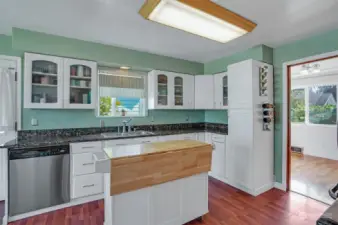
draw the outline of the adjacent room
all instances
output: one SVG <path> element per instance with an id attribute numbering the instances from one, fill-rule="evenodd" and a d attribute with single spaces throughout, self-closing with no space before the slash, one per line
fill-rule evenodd
<path id="1" fill-rule="evenodd" d="M 272 225 L 338 225 L 338 156 L 337 121 L 338 51 L 338 0 L 80 0 L 0 0 L 0 225 Z"/>
<path id="2" fill-rule="evenodd" d="M 337 147 L 338 143 L 337 134 L 337 96 L 338 74 L 338 57 L 332 57 L 332 58 L 306 63 L 291 67 L 291 100 L 290 104 L 291 118 L 291 190 L 332 205 L 334 201 L 329 194 L 329 190 L 338 184 L 338 154 Z"/>

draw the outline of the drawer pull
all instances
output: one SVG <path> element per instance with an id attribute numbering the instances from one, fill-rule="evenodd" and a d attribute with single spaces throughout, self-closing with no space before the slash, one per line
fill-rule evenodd
<path id="1" fill-rule="evenodd" d="M 94 146 L 85 146 L 81 148 L 85 149 L 91 149 L 96 147 Z"/>
<path id="2" fill-rule="evenodd" d="M 94 163 L 84 163 L 81 165 L 85 166 L 94 165 Z"/>
<path id="3" fill-rule="evenodd" d="M 152 141 L 142 141 L 142 143 L 150 143 Z"/>
<path id="4" fill-rule="evenodd" d="M 121 146 L 128 145 L 126 144 L 118 143 L 120 144 L 116 144 L 116 146 Z"/>
<path id="5" fill-rule="evenodd" d="M 81 186 L 84 188 L 94 187 L 96 185 L 94 184 L 90 184 L 92 185 L 87 185 Z"/>

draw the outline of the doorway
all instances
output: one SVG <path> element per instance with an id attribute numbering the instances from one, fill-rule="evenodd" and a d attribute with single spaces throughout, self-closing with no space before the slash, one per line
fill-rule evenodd
<path id="1" fill-rule="evenodd" d="M 288 114 L 287 127 L 287 173 L 286 180 L 287 190 L 293 191 L 331 205 L 334 201 L 329 194 L 329 189 L 338 184 L 338 153 L 337 126 L 337 108 L 338 66 L 338 54 L 330 56 L 314 59 L 287 65 L 288 100 L 287 109 Z"/>

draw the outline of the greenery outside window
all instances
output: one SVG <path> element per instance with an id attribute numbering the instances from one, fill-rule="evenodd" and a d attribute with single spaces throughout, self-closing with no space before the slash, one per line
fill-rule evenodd
<path id="1" fill-rule="evenodd" d="M 99 67 L 98 76 L 99 74 L 99 103 L 98 116 L 103 117 L 142 117 L 146 116 L 147 112 L 147 100 L 146 102 L 147 91 L 146 86 L 147 88 L 147 73 L 142 71 L 128 70 L 122 70 L 118 68 L 103 67 Z"/>
<path id="2" fill-rule="evenodd" d="M 323 85 L 321 86 L 315 86 L 309 87 L 309 123 L 314 124 L 321 124 L 332 125 L 336 124 L 337 118 L 337 89 L 336 85 Z"/>
<path id="3" fill-rule="evenodd" d="M 291 92 L 291 122 L 302 123 L 306 122 L 305 121 L 305 90 L 304 88 L 302 89 L 293 89 Z"/>

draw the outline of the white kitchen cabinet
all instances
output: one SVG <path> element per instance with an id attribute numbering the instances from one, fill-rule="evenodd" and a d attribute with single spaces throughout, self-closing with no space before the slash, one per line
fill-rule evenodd
<path id="1" fill-rule="evenodd" d="M 25 62 L 24 69 L 25 73 L 24 78 L 24 108 L 63 108 L 63 81 L 64 77 L 63 68 L 63 59 L 59 57 L 25 53 Z"/>
<path id="2" fill-rule="evenodd" d="M 214 100 L 214 79 L 213 75 L 197 75 L 199 76 L 195 76 L 195 109 L 214 109 L 216 104 Z"/>
<path id="3" fill-rule="evenodd" d="M 206 140 L 205 136 L 205 132 L 201 132 L 203 133 L 198 133 L 197 136 L 197 140 L 202 142 L 206 142 L 205 138 Z"/>
<path id="4" fill-rule="evenodd" d="M 25 53 L 25 58 L 24 107 L 27 108 L 45 108 L 94 109 L 95 109 L 97 84 L 96 85 L 97 75 L 96 62 L 65 58 L 52 56 L 29 53 Z"/>
<path id="5" fill-rule="evenodd" d="M 74 199 L 82 197 L 103 193 L 103 174 L 93 173 L 95 174 L 90 174 L 86 175 L 76 176 L 72 178 L 71 191 L 71 198 Z"/>
<path id="6" fill-rule="evenodd" d="M 150 206 L 149 208 L 151 189 L 149 188 L 144 188 L 137 190 L 128 192 L 117 195 L 111 197 L 112 199 L 111 203 L 113 207 L 109 207 L 112 211 L 112 218 L 112 223 L 108 223 L 107 218 L 105 221 L 105 225 L 135 225 L 150 225 Z M 106 201 L 105 200 L 105 204 L 109 204 L 110 202 Z"/>
<path id="7" fill-rule="evenodd" d="M 150 218 L 152 218 L 151 224 L 156 225 L 180 225 L 181 215 L 180 205 L 181 203 L 181 184 L 180 180 L 176 181 L 169 182 L 154 186 L 151 190 L 151 214 Z"/>
<path id="8" fill-rule="evenodd" d="M 208 212 L 208 177 L 203 174 L 199 174 L 189 177 L 185 178 L 184 184 L 182 186 L 182 220 L 180 224 L 184 224 L 195 219 Z"/>
<path id="9" fill-rule="evenodd" d="M 192 75 L 181 74 L 172 72 L 161 71 L 153 70 L 148 75 L 148 105 L 149 109 L 194 109 L 194 76 Z"/>
<path id="10" fill-rule="evenodd" d="M 6 200 L 5 199 L 6 195 L 5 191 L 7 183 L 7 177 L 6 173 L 7 169 L 7 156 L 8 152 L 7 149 L 0 149 L 0 201 Z M 1 220 L 3 218 L 0 218 L 0 222 Z"/>
<path id="11" fill-rule="evenodd" d="M 211 172 L 210 170 L 209 175 L 213 177 L 226 183 L 227 183 L 227 178 L 226 165 L 227 161 L 226 144 L 225 135 L 213 134 L 210 135 L 210 136 L 212 147 L 213 145 L 212 157 Z"/>
<path id="12" fill-rule="evenodd" d="M 262 104 L 267 103 L 273 104 L 273 66 L 253 60 L 248 60 L 228 66 L 229 90 L 228 124 L 230 132 L 227 138 L 228 144 L 226 166 L 229 184 L 255 196 L 260 194 L 270 189 L 274 186 L 273 166 L 274 141 L 274 132 L 273 122 L 269 124 L 269 130 L 263 130 L 263 111 Z M 261 86 L 264 83 L 263 93 Z"/>
<path id="13" fill-rule="evenodd" d="M 224 71 L 223 73 L 215 74 L 214 77 L 214 93 L 215 109 L 227 109 L 228 107 L 228 78 L 226 73 Z"/>
<path id="14" fill-rule="evenodd" d="M 97 98 L 96 94 L 97 86 L 97 66 L 96 62 L 87 61 L 74 59 L 64 59 L 64 95 L 64 108 L 89 109 L 95 109 L 96 100 Z"/>

